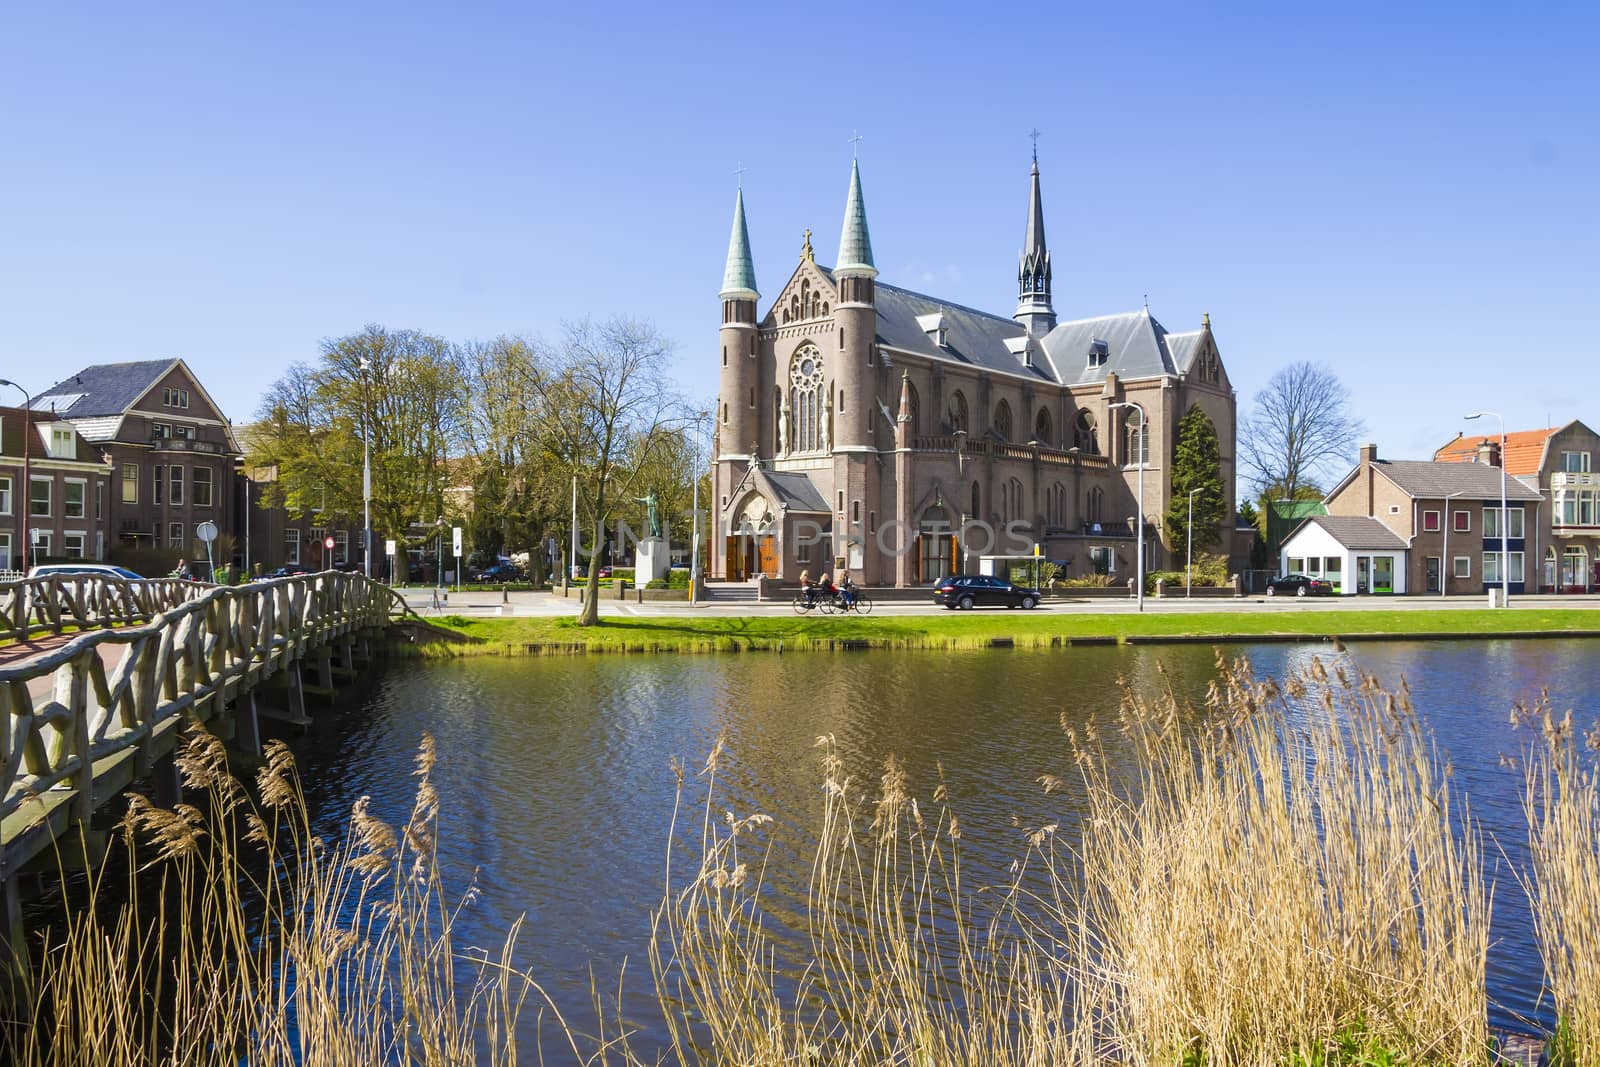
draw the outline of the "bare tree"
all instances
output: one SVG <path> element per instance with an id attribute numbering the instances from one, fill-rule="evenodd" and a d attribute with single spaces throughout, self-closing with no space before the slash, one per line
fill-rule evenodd
<path id="1" fill-rule="evenodd" d="M 1327 477 L 1330 465 L 1347 458 L 1364 424 L 1350 414 L 1350 392 L 1328 368 L 1302 361 L 1279 370 L 1256 396 L 1250 416 L 1241 424 L 1240 457 L 1256 497 L 1268 499 L 1297 499 L 1310 486 Z"/>
<path id="2" fill-rule="evenodd" d="M 542 439 L 552 462 L 577 476 L 580 509 L 593 538 L 580 626 L 598 623 L 598 575 L 605 528 L 620 503 L 625 503 L 649 468 L 657 450 L 665 447 L 682 421 L 682 404 L 668 383 L 666 366 L 671 347 L 649 323 L 618 317 L 598 324 L 587 321 L 567 326 L 559 350 L 548 359 L 550 373 L 544 381 L 545 402 L 540 405 Z"/>

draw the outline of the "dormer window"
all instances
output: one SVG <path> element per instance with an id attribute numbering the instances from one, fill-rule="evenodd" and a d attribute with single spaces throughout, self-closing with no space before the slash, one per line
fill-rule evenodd
<path id="1" fill-rule="evenodd" d="M 1109 359 L 1109 342 L 1097 338 L 1092 340 L 1088 354 L 1088 366 L 1092 368 L 1105 366 Z"/>
<path id="2" fill-rule="evenodd" d="M 948 348 L 947 337 L 947 327 L 942 313 L 935 313 L 916 317 L 919 326 L 939 348 Z"/>

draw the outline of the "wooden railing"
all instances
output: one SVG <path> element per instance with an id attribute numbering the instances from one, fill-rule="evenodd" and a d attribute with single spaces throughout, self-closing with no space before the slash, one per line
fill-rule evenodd
<path id="1" fill-rule="evenodd" d="M 175 743 L 178 726 L 188 714 L 207 721 L 280 670 L 297 677 L 301 660 L 320 655 L 326 664 L 329 647 L 382 628 L 406 606 L 389 588 L 358 575 L 327 572 L 235 587 L 204 586 L 193 583 L 117 583 L 102 579 L 99 591 L 77 582 L 33 588 L 26 592 L 57 606 L 43 612 L 56 621 L 73 619 L 72 625 L 101 626 L 152 610 L 160 596 L 172 602 L 144 623 L 87 631 L 61 647 L 0 670 L 0 707 L 6 714 L 0 729 L 0 880 L 9 881 L 16 868 L 69 826 L 85 823 L 97 805 L 151 768 Z"/>
<path id="2" fill-rule="evenodd" d="M 146 622 L 206 591 L 211 587 L 175 579 L 161 579 L 134 581 L 88 573 L 55 573 L 0 583 L 0 640 L 22 641 L 43 633 L 59 634 L 67 630 L 125 626 Z"/>

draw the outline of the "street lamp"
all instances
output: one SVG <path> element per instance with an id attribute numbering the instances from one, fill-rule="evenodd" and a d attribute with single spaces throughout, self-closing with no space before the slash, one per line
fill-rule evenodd
<path id="1" fill-rule="evenodd" d="M 694 427 L 694 442 L 692 472 L 693 487 L 692 538 L 692 548 L 690 568 L 689 604 L 696 605 L 696 595 L 699 572 L 700 531 L 698 501 L 700 446 L 700 435 L 702 423 L 709 417 L 709 413 L 702 411 L 696 413 L 693 419 Z"/>
<path id="2" fill-rule="evenodd" d="M 359 360 L 358 366 L 362 376 L 361 430 L 363 445 L 363 495 L 364 507 L 363 552 L 364 576 L 370 580 L 372 575 L 371 483 L 368 406 L 369 402 L 370 361 L 364 357 Z"/>
<path id="3" fill-rule="evenodd" d="M 1486 415 L 1492 415 L 1499 420 L 1500 430 L 1500 460 L 1501 488 L 1499 521 L 1501 533 L 1502 550 L 1500 554 L 1501 598 L 1501 607 L 1509 607 L 1509 581 L 1508 522 L 1506 492 L 1506 435 L 1503 415 L 1495 412 L 1483 411 L 1465 416 L 1466 421 L 1475 420 Z"/>
<path id="4" fill-rule="evenodd" d="M 1192 597 L 1192 544 L 1193 504 L 1195 495 L 1203 491 L 1203 487 L 1198 487 L 1189 491 L 1188 496 L 1188 522 L 1186 568 L 1186 597 Z"/>
<path id="5" fill-rule="evenodd" d="M 22 392 L 25 398 L 23 424 L 23 452 L 22 485 L 20 493 L 13 490 L 13 506 L 21 509 L 17 513 L 21 520 L 22 546 L 20 562 L 23 574 L 28 572 L 32 535 L 29 526 L 31 515 L 31 439 L 33 431 L 31 415 L 32 396 L 17 382 L 0 378 L 0 386 L 11 386 Z"/>
<path id="6" fill-rule="evenodd" d="M 1147 450 L 1146 413 L 1142 405 L 1136 401 L 1114 402 L 1108 405 L 1108 410 L 1123 408 L 1132 408 L 1138 411 L 1140 418 L 1137 438 L 1139 456 L 1136 523 L 1137 529 L 1137 543 L 1136 588 L 1137 610 L 1142 613 L 1144 594 L 1144 564 L 1145 560 L 1144 543 L 1143 489 Z"/>

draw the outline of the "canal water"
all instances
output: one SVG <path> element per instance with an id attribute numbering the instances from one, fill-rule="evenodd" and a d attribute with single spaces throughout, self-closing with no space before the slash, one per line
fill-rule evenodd
<path id="1" fill-rule="evenodd" d="M 652 1052 L 663 1034 L 651 991 L 647 952 L 651 910 L 660 903 L 675 788 L 674 757 L 689 767 L 689 802 L 702 798 L 695 775 L 720 735 L 727 737 L 715 810 L 775 817 L 768 881 L 776 905 L 802 903 L 822 804 L 818 735 L 832 734 L 855 779 L 871 788 L 890 753 L 902 762 L 915 792 L 926 804 L 942 770 L 952 808 L 962 823 L 966 885 L 999 884 L 1024 847 L 1022 827 L 1072 823 L 1079 798 L 1071 791 L 1043 795 L 1040 775 L 1074 779 L 1059 724 L 1115 709 L 1121 677 L 1138 689 L 1169 685 L 1199 702 L 1215 673 L 1214 652 L 1207 646 L 1140 646 L 1041 651 L 547 658 L 392 664 L 364 694 L 296 747 L 322 832 L 337 833 L 356 798 L 370 794 L 376 814 L 402 823 L 413 797 L 412 759 L 424 730 L 437 738 L 443 857 L 456 888 L 475 877 L 482 896 L 466 911 L 464 942 L 496 948 L 516 917 L 527 917 L 518 955 L 571 1018 L 591 1019 L 591 979 L 600 990 L 621 990 L 638 1051 Z M 1501 761 L 1519 755 L 1527 740 L 1507 722 L 1512 705 L 1549 689 L 1553 703 L 1591 720 L 1600 709 L 1600 658 L 1592 641 L 1358 643 L 1343 652 L 1326 645 L 1238 645 L 1225 651 L 1248 656 L 1258 675 L 1283 677 L 1321 660 L 1373 673 L 1390 687 L 1405 680 L 1485 831 L 1484 859 L 1494 886 L 1494 937 L 1488 965 L 1492 1024 L 1526 1030 L 1553 1024 L 1524 896 L 1510 867 L 1527 865 L 1521 774 Z"/>

